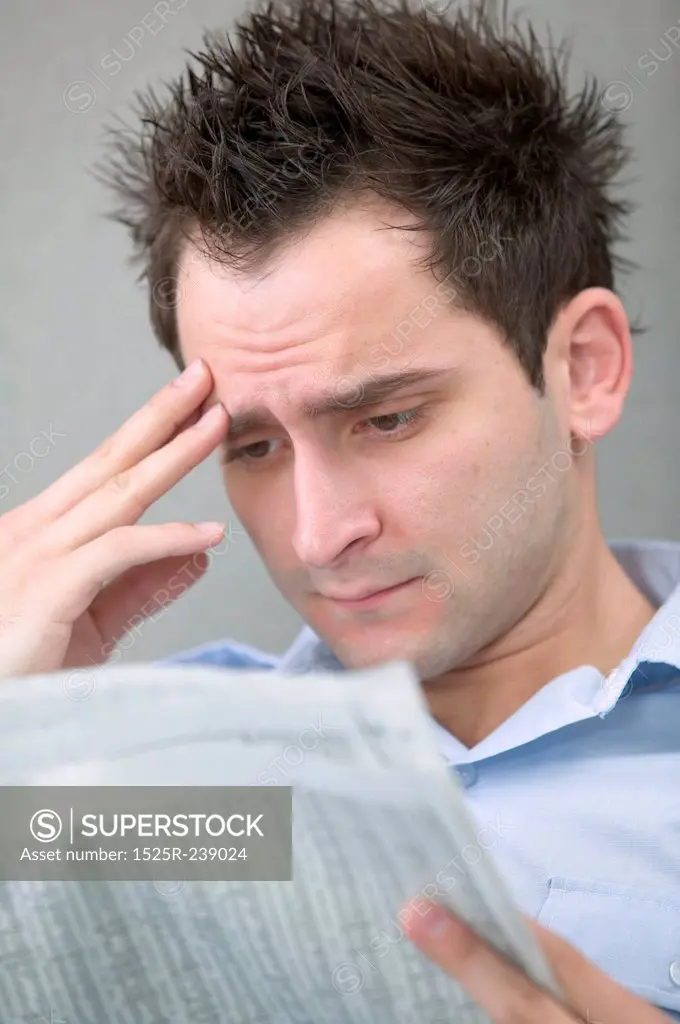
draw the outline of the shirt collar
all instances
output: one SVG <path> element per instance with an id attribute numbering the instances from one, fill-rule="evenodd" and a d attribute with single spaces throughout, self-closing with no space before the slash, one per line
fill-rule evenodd
<path id="1" fill-rule="evenodd" d="M 644 672 L 645 664 L 671 666 L 680 670 L 680 542 L 648 540 L 616 540 L 608 542 L 610 549 L 633 582 L 658 610 L 621 663 L 606 677 L 593 665 L 582 665 L 549 681 L 496 730 L 473 748 L 467 748 L 433 720 L 433 725 L 438 743 L 449 760 L 459 763 L 493 755 L 520 745 L 556 729 L 596 715 L 604 717 L 631 688 L 642 689 L 656 678 L 653 672 Z M 286 673 L 298 674 L 314 671 L 344 671 L 342 664 L 309 626 L 305 626 L 281 660 L 279 669 Z"/>

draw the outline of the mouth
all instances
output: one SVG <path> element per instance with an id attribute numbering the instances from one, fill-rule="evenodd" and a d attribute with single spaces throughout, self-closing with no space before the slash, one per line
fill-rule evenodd
<path id="1" fill-rule="evenodd" d="M 415 582 L 417 578 L 413 578 L 385 589 L 359 591 L 352 595 L 342 596 L 324 595 L 338 606 L 349 609 L 354 608 L 358 609 L 370 607 L 378 604 L 403 591 Z"/>

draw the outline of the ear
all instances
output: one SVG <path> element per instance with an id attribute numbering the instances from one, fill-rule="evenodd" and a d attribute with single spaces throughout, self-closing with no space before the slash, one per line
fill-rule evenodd
<path id="1" fill-rule="evenodd" d="M 612 291 L 604 288 L 589 288 L 580 292 L 560 311 L 551 330 L 568 389 L 567 400 L 569 427 L 575 437 L 592 440 L 607 434 L 618 422 L 629 387 L 632 373 L 632 350 L 628 318 L 620 301 Z"/>

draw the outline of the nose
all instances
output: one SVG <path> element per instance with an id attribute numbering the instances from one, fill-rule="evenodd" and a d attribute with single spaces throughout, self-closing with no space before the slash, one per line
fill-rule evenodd
<path id="1" fill-rule="evenodd" d="M 370 481 L 362 477 L 355 469 L 326 453 L 298 453 L 295 458 L 294 480 L 296 509 L 293 547 L 301 562 L 311 567 L 324 568 L 338 561 L 351 545 L 356 550 L 369 544 L 379 535 L 381 527 Z"/>

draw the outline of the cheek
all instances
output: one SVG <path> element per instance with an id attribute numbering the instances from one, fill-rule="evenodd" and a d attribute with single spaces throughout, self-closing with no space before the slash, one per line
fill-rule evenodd
<path id="1" fill-rule="evenodd" d="M 516 430 L 507 414 L 488 409 L 485 415 L 480 411 L 466 419 L 464 433 L 459 420 L 435 440 L 432 436 L 419 454 L 417 465 L 399 481 L 389 480 L 391 504 L 406 523 L 414 541 L 431 539 L 434 547 L 460 546 L 488 516 L 498 511 L 516 490 L 520 481 L 529 477 L 536 454 L 536 438 L 516 416 Z"/>
<path id="2" fill-rule="evenodd" d="M 402 510 L 410 519 L 418 521 L 422 516 L 435 516 L 449 524 L 464 513 L 466 505 L 485 488 L 485 477 L 489 474 L 488 447 L 484 442 L 474 438 L 459 438 L 454 446 L 447 437 L 438 441 L 433 440 L 420 452 L 416 463 L 410 466 L 403 474 L 391 473 L 386 474 L 384 493 L 390 493 L 390 506 Z"/>
<path id="3" fill-rule="evenodd" d="M 477 545 L 482 537 L 493 537 L 496 556 L 508 551 L 495 543 L 500 536 L 508 543 L 524 538 L 522 542 L 538 545 L 542 531 L 553 522 L 564 499 L 564 477 L 546 485 L 541 475 L 553 454 L 560 449 L 560 440 L 549 418 L 540 415 L 532 419 L 519 414 L 513 419 L 510 415 L 498 424 L 496 437 L 488 436 L 484 444 L 470 449 L 468 463 L 462 476 L 456 499 L 460 514 L 460 533 L 468 544 Z"/>

